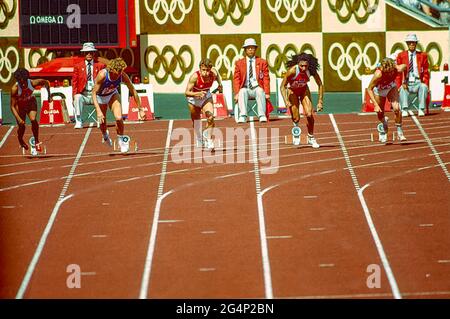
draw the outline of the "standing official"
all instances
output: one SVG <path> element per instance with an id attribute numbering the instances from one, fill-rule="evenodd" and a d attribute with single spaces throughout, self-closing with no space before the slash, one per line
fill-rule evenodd
<path id="1" fill-rule="evenodd" d="M 99 71 L 105 68 L 105 64 L 96 61 L 97 53 L 96 55 L 97 50 L 92 42 L 84 43 L 82 49 L 79 51 L 85 53 L 85 60 L 82 62 L 74 66 L 74 71 L 72 79 L 72 86 L 73 102 L 75 114 L 75 122 L 76 120 L 75 128 L 79 129 L 83 127 L 82 118 L 82 114 L 84 105 L 89 104 L 93 105 L 92 95 L 91 93 L 94 86 L 95 79 Z"/>

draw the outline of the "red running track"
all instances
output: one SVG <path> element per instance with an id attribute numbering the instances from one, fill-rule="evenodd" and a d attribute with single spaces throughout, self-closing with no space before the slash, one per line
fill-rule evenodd
<path id="1" fill-rule="evenodd" d="M 296 146 L 284 144 L 284 136 L 290 134 L 291 124 L 289 119 L 274 120 L 267 124 L 249 123 L 239 126 L 246 139 L 238 143 L 232 135 L 238 127 L 231 118 L 216 122 L 223 134 L 222 145 L 214 154 L 192 147 L 190 121 L 156 121 L 126 125 L 126 132 L 138 141 L 141 150 L 136 154 L 117 155 L 100 142 L 101 136 L 97 128 L 41 127 L 41 138 L 48 147 L 48 155 L 41 158 L 23 157 L 19 151 L 15 130 L 0 126 L 0 246 L 0 298 L 11 298 L 450 298 L 450 217 L 449 165 L 450 159 L 450 113 L 436 112 L 426 117 L 404 118 L 404 129 L 408 142 L 383 145 L 370 141 L 370 134 L 375 132 L 375 115 L 317 115 L 316 120 L 316 137 L 322 148 L 315 150 L 305 145 Z M 70 273 L 69 265 L 79 265 L 81 273 L 80 288 L 69 288 L 67 284 Z M 376 287 L 367 286 L 374 270 L 379 276 Z M 303 118 L 300 126 L 306 131 Z"/>

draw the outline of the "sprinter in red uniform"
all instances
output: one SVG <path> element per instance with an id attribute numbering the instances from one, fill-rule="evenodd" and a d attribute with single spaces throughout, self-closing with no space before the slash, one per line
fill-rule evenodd
<path id="1" fill-rule="evenodd" d="M 377 128 L 379 135 L 379 140 L 382 144 L 387 142 L 388 124 L 388 119 L 384 114 L 384 106 L 387 98 L 391 104 L 395 114 L 395 124 L 397 128 L 397 139 L 404 142 L 406 139 L 403 133 L 402 126 L 402 116 L 399 105 L 399 92 L 395 80 L 398 74 L 402 72 L 406 69 L 406 64 L 397 65 L 393 59 L 386 57 L 381 62 L 368 86 L 368 94 L 374 104 L 374 110 L 377 114 L 378 119 L 380 123 L 378 124 Z"/>
<path id="2" fill-rule="evenodd" d="M 15 71 L 14 76 L 17 81 L 12 87 L 11 92 L 11 100 L 10 104 L 11 110 L 16 119 L 18 126 L 18 139 L 20 146 L 27 151 L 29 148 L 28 144 L 23 139 L 26 126 L 25 127 L 26 116 L 28 115 L 31 123 L 35 146 L 36 147 L 31 149 L 38 152 L 42 152 L 42 142 L 39 141 L 39 124 L 36 118 L 37 112 L 37 104 L 35 96 L 32 95 L 36 86 L 44 86 L 46 87 L 49 99 L 49 103 L 52 102 L 50 91 L 50 82 L 44 79 L 29 79 L 29 73 L 25 68 L 20 68 Z"/>
<path id="3" fill-rule="evenodd" d="M 280 88 L 286 107 L 289 107 L 294 127 L 292 131 L 294 145 L 300 145 L 300 129 L 298 125 L 300 118 L 299 111 L 300 103 L 302 104 L 306 117 L 308 134 L 307 143 L 314 148 L 319 148 L 320 146 L 314 137 L 314 124 L 313 109 L 311 95 L 307 84 L 312 76 L 313 76 L 319 88 L 319 98 L 317 106 L 317 111 L 323 111 L 323 93 L 324 93 L 322 81 L 318 72 L 319 68 L 318 59 L 308 53 L 302 53 L 292 56 L 286 65 L 288 70 L 285 75 L 281 84 Z"/>
<path id="4" fill-rule="evenodd" d="M 193 123 L 197 146 L 205 146 L 210 149 L 214 149 L 214 144 L 211 138 L 211 130 L 215 127 L 212 96 L 210 89 L 214 81 L 217 81 L 219 92 L 222 92 L 222 85 L 220 77 L 216 69 L 213 68 L 212 60 L 204 59 L 199 62 L 199 70 L 192 74 L 187 85 L 185 92 L 191 117 Z M 200 121 L 200 117 L 202 110 L 207 118 L 207 125 L 202 135 L 202 125 Z"/>

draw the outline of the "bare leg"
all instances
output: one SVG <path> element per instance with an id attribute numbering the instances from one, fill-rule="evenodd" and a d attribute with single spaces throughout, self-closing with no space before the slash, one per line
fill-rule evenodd
<path id="1" fill-rule="evenodd" d="M 309 88 L 301 99 L 302 105 L 305 112 L 305 115 L 307 120 L 307 124 L 308 134 L 312 136 L 313 134 L 314 136 L 314 122 L 313 109 Z"/>
<path id="2" fill-rule="evenodd" d="M 202 125 L 200 119 L 201 112 L 201 108 L 196 107 L 192 104 L 188 104 L 188 106 L 190 113 L 191 118 L 194 131 L 195 138 L 198 140 L 202 140 Z"/>

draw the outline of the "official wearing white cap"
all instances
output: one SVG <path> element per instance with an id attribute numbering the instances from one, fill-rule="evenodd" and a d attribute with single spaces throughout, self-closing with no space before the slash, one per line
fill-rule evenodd
<path id="1" fill-rule="evenodd" d="M 249 98 L 255 99 L 257 104 L 257 115 L 260 122 L 267 122 L 266 107 L 266 99 L 270 99 L 270 81 L 267 61 L 255 55 L 258 46 L 254 38 L 247 38 L 244 42 L 243 47 L 245 56 L 236 62 L 233 77 L 233 87 L 235 94 L 234 99 L 238 104 L 239 107 L 237 121 L 239 123 L 245 123 L 247 120 L 247 103 Z"/>
<path id="2" fill-rule="evenodd" d="M 72 89 L 75 120 L 75 128 L 79 129 L 83 127 L 82 119 L 83 109 L 85 105 L 93 104 L 91 92 L 94 85 L 95 79 L 98 73 L 101 69 L 105 68 L 105 64 L 95 61 L 97 50 L 92 42 L 88 42 L 83 44 L 82 48 L 79 52 L 83 52 L 85 56 L 85 60 L 74 66 L 74 72 L 72 78 Z"/>
<path id="3" fill-rule="evenodd" d="M 405 38 L 408 49 L 399 53 L 396 59 L 397 65 L 406 64 L 407 68 L 397 79 L 397 87 L 400 87 L 400 91 L 399 100 L 402 111 L 402 116 L 408 116 L 407 110 L 409 107 L 409 94 L 418 94 L 418 116 L 425 116 L 425 109 L 428 101 L 429 83 L 430 76 L 429 69 L 428 56 L 426 52 L 420 52 L 415 49 L 419 40 L 416 34 L 410 33 Z"/>

